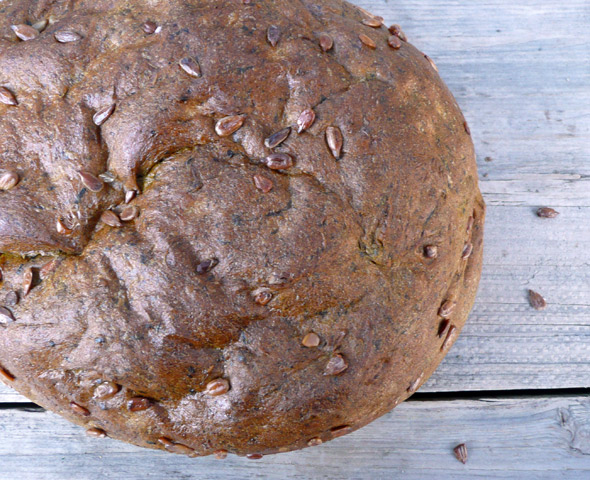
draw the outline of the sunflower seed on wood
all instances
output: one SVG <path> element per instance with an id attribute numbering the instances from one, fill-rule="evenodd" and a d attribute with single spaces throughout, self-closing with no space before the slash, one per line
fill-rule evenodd
<path id="1" fill-rule="evenodd" d="M 191 57 L 184 57 L 179 62 L 179 66 L 190 76 L 198 78 L 202 75 L 200 66 L 197 60 Z"/>
<path id="2" fill-rule="evenodd" d="M 157 26 L 155 22 L 151 21 L 146 21 L 143 25 L 142 27 L 144 32 L 149 35 L 154 34 L 157 28 Z"/>
<path id="3" fill-rule="evenodd" d="M 362 24 L 374 28 L 379 28 L 382 26 L 383 22 L 383 18 L 381 17 L 368 17 L 362 20 Z"/>
<path id="4" fill-rule="evenodd" d="M 110 210 L 107 210 L 101 215 L 100 220 L 101 221 L 107 225 L 118 228 L 122 226 L 122 224 L 117 214 Z"/>
<path id="5" fill-rule="evenodd" d="M 325 33 L 322 33 L 319 38 L 319 44 L 322 50 L 327 52 L 333 48 L 333 44 L 334 44 L 333 40 L 331 36 Z"/>
<path id="6" fill-rule="evenodd" d="M 466 464 L 468 457 L 468 453 L 466 444 L 463 443 L 456 446 L 453 451 L 454 451 L 455 456 L 458 460 L 464 464 Z"/>
<path id="7" fill-rule="evenodd" d="M 4 301 L 5 305 L 10 306 L 14 306 L 18 304 L 19 302 L 19 297 L 18 292 L 14 291 L 10 291 L 5 297 Z"/>
<path id="8" fill-rule="evenodd" d="M 11 106 L 15 106 L 18 105 L 18 102 L 15 95 L 8 89 L 4 87 L 0 87 L 0 103 Z"/>
<path id="9" fill-rule="evenodd" d="M 107 437 L 107 433 L 103 430 L 99 428 L 94 427 L 87 430 L 86 431 L 86 435 L 91 437 L 98 438 L 105 438 Z"/>
<path id="10" fill-rule="evenodd" d="M 449 300 L 445 300 L 440 307 L 438 313 L 438 315 L 442 317 L 443 318 L 448 318 L 452 313 L 456 305 L 455 301 Z"/>
<path id="11" fill-rule="evenodd" d="M 262 175 L 254 175 L 253 179 L 255 184 L 256 188 L 264 193 L 267 193 L 271 191 L 273 187 L 273 181 L 268 178 Z"/>
<path id="12" fill-rule="evenodd" d="M 293 166 L 293 159 L 289 154 L 277 152 L 274 152 L 265 158 L 265 163 L 267 167 L 273 170 L 284 170 L 289 168 Z"/>
<path id="13" fill-rule="evenodd" d="M 287 127 L 271 135 L 265 139 L 264 143 L 267 148 L 275 148 L 286 140 L 289 136 L 291 131 L 291 127 Z"/>
<path id="14" fill-rule="evenodd" d="M 558 216 L 560 212 L 558 212 L 552 208 L 548 207 L 541 207 L 543 208 L 539 208 L 536 212 L 537 216 L 541 218 L 554 218 Z"/>
<path id="15" fill-rule="evenodd" d="M 331 152 L 335 159 L 339 159 L 341 155 L 343 144 L 343 137 L 341 132 L 338 127 L 329 126 L 326 130 L 325 135 L 327 144 Z"/>
<path id="16" fill-rule="evenodd" d="M 311 109 L 305 109 L 299 116 L 297 122 L 298 128 L 297 133 L 301 133 L 309 128 L 314 122 L 316 117 L 315 112 Z"/>
<path id="17" fill-rule="evenodd" d="M 34 271 L 30 266 L 25 272 L 23 276 L 22 287 L 23 293 L 23 297 L 27 296 L 28 294 L 31 290 L 33 286 L 34 278 Z"/>
<path id="18" fill-rule="evenodd" d="M 464 260 L 468 259 L 471 255 L 473 251 L 473 244 L 471 243 L 466 243 L 463 249 L 461 258 Z"/>
<path id="19" fill-rule="evenodd" d="M 324 374 L 327 375 L 334 376 L 339 374 L 345 371 L 348 367 L 347 363 L 343 356 L 339 354 L 334 354 L 336 355 L 332 356 L 326 365 Z"/>
<path id="20" fill-rule="evenodd" d="M 225 394 L 229 391 L 230 387 L 228 380 L 223 378 L 219 378 L 209 382 L 206 386 L 204 393 L 210 396 L 217 396 Z"/>
<path id="21" fill-rule="evenodd" d="M 69 235 L 72 233 L 72 229 L 68 228 L 63 222 L 61 219 L 57 219 L 56 224 L 56 229 L 59 234 L 65 235 Z"/>
<path id="22" fill-rule="evenodd" d="M 528 291 L 529 301 L 530 305 L 536 310 L 543 310 L 546 308 L 547 304 L 545 299 L 538 293 L 534 291 L 529 289 Z"/>
<path id="23" fill-rule="evenodd" d="M 372 49 L 376 49 L 376 44 L 374 40 L 364 34 L 360 34 L 358 37 L 361 42 L 366 46 Z"/>
<path id="24" fill-rule="evenodd" d="M 104 183 L 98 178 L 92 174 L 88 172 L 84 171 L 79 171 L 78 174 L 79 174 L 83 184 L 92 192 L 99 192 L 104 188 Z"/>
<path id="25" fill-rule="evenodd" d="M 281 34 L 280 28 L 278 26 L 272 25 L 268 28 L 267 33 L 267 39 L 271 46 L 275 47 L 277 44 L 280 38 Z"/>
<path id="26" fill-rule="evenodd" d="M 90 411 L 86 408 L 73 401 L 69 403 L 72 410 L 72 411 L 83 416 L 88 416 L 90 415 Z"/>
<path id="27" fill-rule="evenodd" d="M 113 113 L 116 107 L 116 104 L 112 104 L 102 108 L 96 112 L 93 116 L 93 121 L 97 126 L 101 126 Z"/>
<path id="28" fill-rule="evenodd" d="M 451 325 L 443 342 L 440 350 L 444 352 L 445 351 L 449 348 L 458 334 L 458 332 L 457 328 L 453 325 Z"/>
<path id="29" fill-rule="evenodd" d="M 391 48 L 396 50 L 401 48 L 402 44 L 402 42 L 399 37 L 395 35 L 391 35 L 388 40 L 388 44 Z"/>
<path id="30" fill-rule="evenodd" d="M 11 311 L 5 307 L 0 307 L 0 323 L 11 323 L 15 321 L 15 319 Z"/>
<path id="31" fill-rule="evenodd" d="M 430 64 L 433 69 L 437 72 L 439 71 L 437 66 L 433 60 L 427 55 L 424 55 L 424 57 Z M 466 123 L 463 124 L 466 125 Z"/>
<path id="32" fill-rule="evenodd" d="M 58 43 L 69 43 L 76 42 L 82 39 L 82 35 L 74 31 L 66 30 L 60 30 L 54 34 L 54 37 Z"/>
<path id="33" fill-rule="evenodd" d="M 246 118 L 242 115 L 234 115 L 232 116 L 228 116 L 218 120 L 215 126 L 215 130 L 217 134 L 222 137 L 226 137 L 232 134 L 242 127 L 242 126 Z"/>
<path id="34" fill-rule="evenodd" d="M 402 40 L 402 41 L 407 42 L 407 38 L 402 29 L 400 26 L 401 25 L 393 24 L 388 29 L 391 34 L 396 36 Z"/>
<path id="35" fill-rule="evenodd" d="M 120 219 L 124 222 L 128 222 L 133 220 L 139 216 L 139 211 L 138 207 L 134 205 L 129 207 L 129 205 L 124 207 L 121 211 L 119 215 Z"/>
<path id="36" fill-rule="evenodd" d="M 137 191 L 135 190 L 128 190 L 125 194 L 125 203 L 127 204 L 131 202 L 136 196 L 137 195 Z"/>
<path id="37" fill-rule="evenodd" d="M 15 380 L 15 379 L 14 375 L 13 375 L 5 369 L 1 367 L 0 368 L 0 378 L 2 378 L 6 381 L 11 382 Z"/>
<path id="38" fill-rule="evenodd" d="M 5 190 L 5 191 L 9 190 L 13 188 L 18 184 L 20 180 L 19 176 L 16 172 L 12 171 L 8 171 L 0 174 L 0 190 Z"/>
<path id="39" fill-rule="evenodd" d="M 33 24 L 32 27 L 35 29 L 39 32 L 41 32 L 47 27 L 48 21 L 47 19 L 42 19 Z"/>
<path id="40" fill-rule="evenodd" d="M 19 39 L 23 41 L 27 41 L 35 39 L 39 36 L 39 31 L 31 26 L 24 24 L 17 25 L 12 25 L 11 27 L 14 32 Z"/>

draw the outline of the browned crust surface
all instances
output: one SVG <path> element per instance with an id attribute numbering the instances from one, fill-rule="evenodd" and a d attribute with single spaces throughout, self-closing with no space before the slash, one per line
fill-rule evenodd
<path id="1" fill-rule="evenodd" d="M 459 107 L 425 56 L 405 41 L 398 50 L 388 46 L 388 30 L 362 24 L 367 15 L 343 1 L 166 1 L 143 7 L 132 1 L 6 1 L 0 8 L 0 84 L 16 95 L 18 106 L 0 104 L 0 171 L 16 171 L 21 182 L 0 194 L 0 306 L 9 292 L 19 291 L 20 303 L 7 306 L 16 321 L 0 323 L 0 362 L 6 381 L 31 399 L 77 423 L 106 431 L 109 436 L 143 446 L 205 456 L 221 449 L 242 455 L 292 450 L 356 429 L 385 413 L 412 393 L 435 369 L 461 329 L 474 300 L 481 269 L 484 205 L 478 187 L 472 142 Z M 130 204 L 139 209 L 139 217 L 116 228 L 98 220 L 107 208 L 120 212 L 129 189 L 141 192 Z M 51 20 L 35 40 L 19 41 L 9 26 Z M 97 175 L 109 171 L 116 180 L 95 193 L 82 183 L 79 170 Z M 284 170 L 271 170 L 263 160 L 273 151 L 290 154 L 294 166 Z M 243 125 L 225 137 L 215 132 L 218 119 L 243 115 Z M 344 139 L 338 160 L 326 142 L 326 128 L 337 127 Z M 289 138 L 272 150 L 263 143 L 268 136 L 291 125 Z M 316 119 L 298 135 L 299 114 L 311 107 Z M 116 108 L 101 126 L 94 125 L 93 114 L 114 103 Z M 191 76 L 178 62 L 191 57 L 201 72 Z M 77 41 L 58 43 L 55 32 L 78 32 Z M 30 293 L 24 297 L 24 275 L 33 266 L 34 280 Z M 332 36 L 334 47 L 324 52 L 318 40 L 323 33 Z M 320 339 L 318 346 L 302 346 L 303 337 L 313 331 Z M 264 192 L 254 182 L 257 175 L 272 181 L 272 190 Z M 147 34 L 141 26 L 152 20 L 161 30 Z M 436 246 L 436 255 L 425 255 L 425 246 Z M 58 219 L 69 231 L 56 231 Z M 360 35 L 374 40 L 373 50 Z"/>

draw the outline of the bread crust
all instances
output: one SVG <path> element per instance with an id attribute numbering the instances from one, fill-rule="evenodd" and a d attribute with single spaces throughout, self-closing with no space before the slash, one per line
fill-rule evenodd
<path id="1" fill-rule="evenodd" d="M 478 186 L 473 144 L 461 110 L 426 56 L 406 41 L 388 41 L 391 34 L 363 11 L 341 0 L 209 1 L 124 2 L 119 0 L 67 1 L 5 1 L 0 8 L 0 84 L 13 93 L 19 105 L 0 104 L 0 172 L 16 172 L 19 184 L 0 192 L 0 307 L 0 378 L 30 399 L 82 426 L 140 446 L 197 456 L 223 452 L 255 456 L 317 445 L 370 423 L 412 394 L 433 372 L 462 328 L 475 297 L 481 269 L 485 207 Z M 37 38 L 21 41 L 10 26 L 49 20 Z"/>

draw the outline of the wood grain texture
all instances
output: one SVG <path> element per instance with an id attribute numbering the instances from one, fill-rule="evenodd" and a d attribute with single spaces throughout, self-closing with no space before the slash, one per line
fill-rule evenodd
<path id="1" fill-rule="evenodd" d="M 222 461 L 207 457 L 195 459 L 142 449 L 108 439 L 96 439 L 85 437 L 83 430 L 50 413 L 0 410 L 0 480 L 86 480 L 102 478 L 131 479 L 214 480 L 231 478 L 288 479 L 368 479 L 373 480 L 397 478 L 423 480 L 428 478 L 477 479 L 586 479 L 590 477 L 590 397 L 532 397 L 526 398 L 472 400 L 468 401 L 406 402 L 391 413 L 354 433 L 319 446 L 296 452 L 266 457 L 257 461 L 231 456 Z M 464 466 L 453 456 L 453 447 L 463 442 L 468 446 L 468 461 Z"/>

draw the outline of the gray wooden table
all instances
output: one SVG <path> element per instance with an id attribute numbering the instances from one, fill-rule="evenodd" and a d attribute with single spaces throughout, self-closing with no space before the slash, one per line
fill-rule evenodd
<path id="1" fill-rule="evenodd" d="M 315 448 L 253 461 L 232 457 L 222 462 L 211 459 L 192 459 L 144 450 L 107 439 L 87 439 L 83 430 L 35 407 L 7 387 L 0 387 L 0 480 L 169 479 L 275 478 L 280 479 L 476 479 L 590 479 L 590 0 L 515 0 L 374 0 L 353 2 L 385 18 L 387 24 L 401 23 L 411 42 L 433 58 L 468 118 L 477 150 L 481 185 L 488 207 L 484 270 L 477 302 L 464 332 L 434 376 L 414 397 L 364 429 Z M 549 302 L 546 310 L 538 313 L 527 304 L 527 288 L 538 290 Z M 460 442 L 468 444 L 469 458 L 465 466 L 455 459 L 451 449 Z M 539 219 L 534 212 L 538 206 L 550 206 L 560 211 L 558 219 Z"/>

